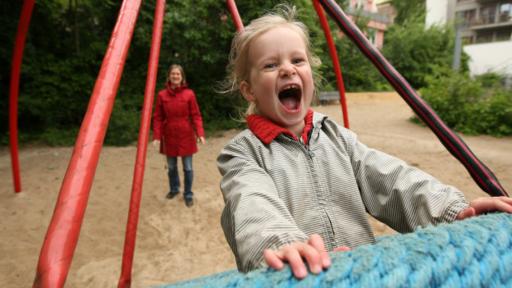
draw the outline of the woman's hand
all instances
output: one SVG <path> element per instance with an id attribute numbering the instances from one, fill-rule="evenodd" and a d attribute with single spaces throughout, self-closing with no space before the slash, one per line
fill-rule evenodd
<path id="1" fill-rule="evenodd" d="M 318 275 L 324 269 L 328 268 L 331 264 L 330 257 L 325 249 L 323 240 L 317 233 L 310 236 L 307 242 L 296 242 L 282 246 L 278 251 L 267 249 L 263 252 L 266 263 L 272 268 L 280 270 L 284 267 L 284 263 L 288 262 L 295 277 L 301 279 L 307 276 L 308 272 L 303 259 L 305 259 L 311 272 Z"/>
<path id="2" fill-rule="evenodd" d="M 488 212 L 498 211 L 503 212 L 512 213 L 512 198 L 504 196 L 498 197 L 485 197 L 477 198 L 469 203 L 469 207 L 460 212 L 455 219 L 460 220 L 465 219 L 473 216 L 482 214 Z"/>
<path id="3" fill-rule="evenodd" d="M 204 137 L 203 136 L 199 136 L 201 137 L 198 137 L 198 141 L 202 143 L 200 144 L 204 144 L 202 145 L 206 144 L 206 141 Z"/>

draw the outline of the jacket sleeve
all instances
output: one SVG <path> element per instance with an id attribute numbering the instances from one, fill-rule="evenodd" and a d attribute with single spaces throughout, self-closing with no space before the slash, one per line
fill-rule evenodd
<path id="1" fill-rule="evenodd" d="M 191 118 L 197 136 L 200 137 L 204 137 L 204 132 L 202 118 L 200 111 L 199 106 L 196 99 L 195 94 L 191 89 L 191 99 L 189 103 L 189 106 Z"/>
<path id="2" fill-rule="evenodd" d="M 153 139 L 157 140 L 161 140 L 162 134 L 162 130 L 164 118 L 165 116 L 162 104 L 161 95 L 162 91 L 157 94 L 156 101 L 156 103 L 153 114 Z"/>
<path id="3" fill-rule="evenodd" d="M 356 135 L 348 130 L 343 131 L 348 152 L 350 156 L 355 176 L 366 208 L 370 214 L 399 232 L 410 232 L 419 226 L 423 227 L 428 225 L 454 221 L 459 212 L 469 206 L 462 192 L 451 186 L 442 183 L 432 176 L 417 168 L 409 165 L 399 159 L 380 151 L 369 148 L 357 140 Z"/>
<path id="4" fill-rule="evenodd" d="M 222 213 L 221 222 L 225 236 L 235 256 L 238 268 L 241 272 L 247 272 L 253 269 L 265 266 L 263 255 L 263 249 L 277 249 L 283 245 L 298 241 L 306 241 L 307 237 L 297 226 L 285 205 L 279 197 L 273 181 L 263 168 L 261 168 L 242 145 L 231 143 L 224 148 L 217 159 L 218 168 L 222 175 L 221 187 L 225 203 L 225 207 Z"/>

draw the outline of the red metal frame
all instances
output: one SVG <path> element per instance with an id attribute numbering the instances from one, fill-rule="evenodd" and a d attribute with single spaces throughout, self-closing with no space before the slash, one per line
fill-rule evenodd
<path id="1" fill-rule="evenodd" d="M 63 181 L 51 222 L 49 226 L 39 259 L 36 276 L 34 282 L 34 287 L 63 287 L 65 282 L 76 246 L 94 175 L 120 80 L 140 6 L 142 0 L 125 0 L 122 5 L 116 25 L 114 29 L 90 100 L 88 109 L 84 118 L 66 174 Z"/>
<path id="2" fill-rule="evenodd" d="M 239 31 L 243 30 L 244 26 L 238 11 L 236 4 L 234 0 L 227 0 L 226 2 L 237 31 Z"/>
<path id="3" fill-rule="evenodd" d="M 76 246 L 92 182 L 117 91 L 140 6 L 142 0 L 124 0 L 98 76 L 84 120 L 63 182 L 55 209 L 40 255 L 34 287 L 63 287 L 68 273 Z M 158 0 L 156 10 L 145 95 L 134 175 L 124 250 L 122 272 L 119 282 L 119 287 L 129 287 L 131 283 L 131 273 L 142 186 L 153 98 L 156 80 L 165 0 Z M 34 0 L 25 0 L 16 40 L 11 78 L 11 111 L 10 120 L 16 112 L 19 81 L 19 72 L 24 44 Z M 342 108 L 346 109 L 344 97 L 344 88 L 338 59 L 327 22 L 318 0 L 312 0 L 317 12 L 329 46 L 336 73 Z M 238 31 L 244 28 L 233 0 L 226 0 Z M 348 117 L 344 109 L 344 123 L 348 129 Z M 16 120 L 9 123 L 12 129 L 12 123 L 17 124 Z M 360 47 L 364 44 L 355 41 Z M 17 130 L 11 136 L 17 136 Z M 366 56 L 368 51 L 362 49 Z M 326 5 L 325 0 L 320 3 Z"/>
<path id="4" fill-rule="evenodd" d="M 162 34 L 163 22 L 165 11 L 165 0 L 157 0 L 154 19 L 152 41 L 148 66 L 148 70 L 144 100 L 137 150 L 129 212 L 126 230 L 122 265 L 120 278 L 118 284 L 118 288 L 131 287 L 131 275 L 139 215 L 139 211 L 142 192 L 142 188 L 146 155 L 151 121 L 151 115 L 158 70 L 158 62 L 159 58 Z"/>
<path id="5" fill-rule="evenodd" d="M 18 106 L 19 84 L 20 74 L 26 37 L 28 30 L 35 1 L 36 0 L 25 0 L 23 5 L 17 30 L 11 65 L 11 70 L 9 106 L 9 137 L 11 158 L 13 179 L 14 189 L 16 193 L 21 192 L 21 188 L 20 169 L 18 151 Z"/>
<path id="6" fill-rule="evenodd" d="M 338 90 L 340 97 L 340 103 L 342 111 L 344 127 L 349 128 L 349 124 L 348 111 L 346 102 L 344 82 L 343 81 L 342 74 L 337 53 L 332 37 L 328 23 L 322 8 L 318 0 L 313 0 L 313 4 L 317 14 L 326 39 L 328 45 L 329 51 L 336 77 Z"/>

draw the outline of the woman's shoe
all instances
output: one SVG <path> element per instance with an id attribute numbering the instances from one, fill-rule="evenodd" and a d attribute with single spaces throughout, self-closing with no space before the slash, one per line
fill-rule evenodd
<path id="1" fill-rule="evenodd" d="M 185 203 L 187 207 L 189 207 L 193 206 L 194 203 L 193 198 L 185 198 Z"/>
<path id="2" fill-rule="evenodd" d="M 172 199 L 180 193 L 178 192 L 171 192 L 173 191 L 169 192 L 168 193 L 166 196 L 166 198 L 171 199 Z"/>

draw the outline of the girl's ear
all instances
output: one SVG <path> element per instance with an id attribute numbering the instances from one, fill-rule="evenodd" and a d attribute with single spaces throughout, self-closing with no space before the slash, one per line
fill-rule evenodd
<path id="1" fill-rule="evenodd" d="M 242 81 L 240 84 L 240 90 L 244 98 L 249 102 L 254 102 L 255 100 L 255 98 L 252 90 L 250 84 L 246 81 Z"/>

